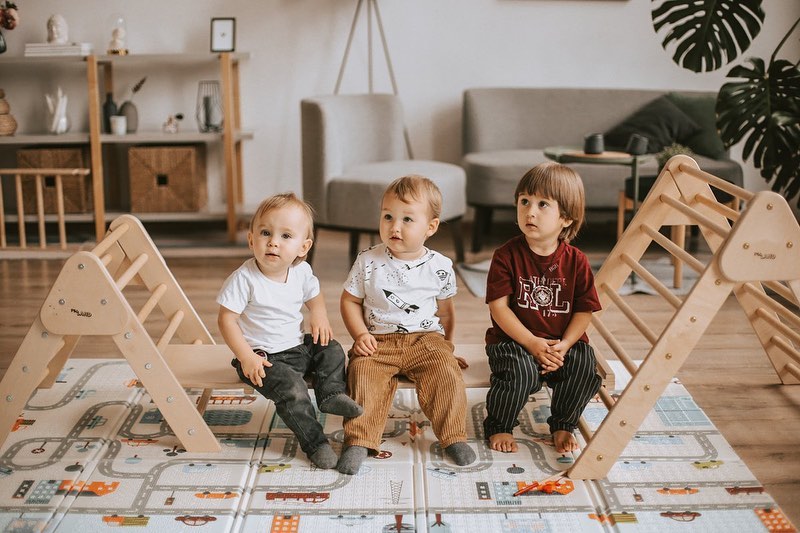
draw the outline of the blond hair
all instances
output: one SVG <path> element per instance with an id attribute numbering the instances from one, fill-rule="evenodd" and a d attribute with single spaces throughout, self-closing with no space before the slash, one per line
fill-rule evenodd
<path id="1" fill-rule="evenodd" d="M 256 221 L 269 212 L 278 209 L 286 207 L 297 207 L 305 214 L 308 224 L 308 228 L 306 238 L 313 239 L 314 230 L 313 226 L 314 222 L 314 215 L 313 208 L 304 201 L 291 192 L 273 195 L 267 198 L 262 201 L 250 221 L 249 230 L 252 234 Z"/>
<path id="2" fill-rule="evenodd" d="M 442 195 L 438 187 L 429 178 L 419 175 L 407 175 L 393 181 L 387 188 L 384 194 L 384 198 L 391 193 L 402 201 L 408 203 L 413 200 L 427 202 L 431 219 L 440 217 L 442 206 Z"/>
<path id="3" fill-rule="evenodd" d="M 535 166 L 522 177 L 517 186 L 514 194 L 515 206 L 521 194 L 535 194 L 542 197 L 553 199 L 558 203 L 561 217 L 573 222 L 561 231 L 559 238 L 567 242 L 575 238 L 584 223 L 585 217 L 585 195 L 583 183 L 579 175 L 571 168 L 555 162 L 547 162 Z"/>

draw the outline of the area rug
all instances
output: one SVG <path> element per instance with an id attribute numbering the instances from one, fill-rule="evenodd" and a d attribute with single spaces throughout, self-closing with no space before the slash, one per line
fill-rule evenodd
<path id="1" fill-rule="evenodd" d="M 681 385 L 674 380 L 606 478 L 598 481 L 567 480 L 553 491 L 516 494 L 521 487 L 568 469 L 576 456 L 556 453 L 548 439 L 546 421 L 551 403 L 546 390 L 531 398 L 515 431 L 520 451 L 508 455 L 487 449 L 481 430 L 486 389 L 468 389 L 468 440 L 480 459 L 470 466 L 458 467 L 445 458 L 411 390 L 397 392 L 378 455 L 367 459 L 356 476 L 313 468 L 267 400 L 238 391 L 216 391 L 204 416 L 223 446 L 219 454 L 195 454 L 184 451 L 124 360 L 70 359 L 53 388 L 35 392 L 0 452 L 0 527 L 5 531 L 94 532 L 124 525 L 126 531 L 181 531 L 200 526 L 207 532 L 369 532 L 412 531 L 495 532 L 684 531 L 687 526 L 696 531 L 794 531 L 779 508 Z M 338 453 L 342 442 L 341 417 L 318 414 Z M 602 403 L 591 403 L 584 416 L 594 429 L 606 414 Z M 624 370 L 615 366 L 619 385 L 624 387 Z"/>
<path id="2" fill-rule="evenodd" d="M 688 294 L 694 283 L 698 278 L 698 274 L 693 269 L 683 266 L 683 282 L 680 288 L 673 288 L 673 267 L 671 261 L 668 257 L 659 257 L 661 258 L 640 261 L 643 266 L 675 294 L 680 295 Z M 484 300 L 486 292 L 486 281 L 491 259 L 475 263 L 460 263 L 455 266 L 457 273 L 471 294 Z M 658 294 L 652 287 L 639 277 L 632 275 L 618 291 L 620 295 L 635 294 Z M 592 261 L 592 269 L 596 275 L 602 265 L 602 261 Z"/>

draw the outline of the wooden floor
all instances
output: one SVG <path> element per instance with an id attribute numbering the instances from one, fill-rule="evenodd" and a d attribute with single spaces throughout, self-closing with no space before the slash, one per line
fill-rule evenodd
<path id="1" fill-rule="evenodd" d="M 782 386 L 735 299 L 730 297 L 681 371 L 679 377 L 701 407 L 794 523 L 800 526 L 800 386 Z M 4 373 L 60 269 L 63 259 L 0 259 L 0 371 Z M 178 254 L 164 247 L 169 266 L 215 339 L 222 343 L 216 324 L 216 294 L 224 278 L 242 262 L 242 257 L 232 257 L 214 250 L 184 250 Z M 344 234 L 321 231 L 316 246 L 315 271 L 321 281 L 336 338 L 345 343 L 351 343 L 338 312 L 338 298 L 349 267 L 346 251 L 347 240 Z M 462 286 L 456 298 L 457 325 L 455 339 L 457 343 L 481 343 L 489 320 L 487 306 Z M 658 296 L 632 295 L 624 299 L 658 331 L 673 312 Z M 634 357 L 642 357 L 647 347 L 621 313 L 611 310 L 603 315 L 604 321 Z M 611 249 L 614 230 L 611 224 L 601 223 L 583 234 L 576 243 L 592 257 L 602 257 Z M 118 356 L 115 346 L 106 339 L 83 339 L 72 357 L 101 357 Z M 468 262 L 491 257 L 491 248 L 514 234 L 514 228 L 509 224 L 495 230 L 485 252 L 467 255 Z M 446 229 L 432 239 L 430 246 L 452 257 L 454 251 Z M 165 325 L 150 318 L 146 326 L 155 336 L 162 331 Z M 136 310 L 136 299 L 143 303 L 144 295 L 126 291 Z"/>

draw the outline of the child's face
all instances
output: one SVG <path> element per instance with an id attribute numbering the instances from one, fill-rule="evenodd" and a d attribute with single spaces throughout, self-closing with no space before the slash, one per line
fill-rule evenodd
<path id="1" fill-rule="evenodd" d="M 407 260 L 412 260 L 421 257 L 424 251 L 425 240 L 436 232 L 439 224 L 439 218 L 431 218 L 427 202 L 414 200 L 409 203 L 404 202 L 394 194 L 386 194 L 382 201 L 380 227 L 380 236 L 382 241 L 396 258 Z"/>
<path id="2" fill-rule="evenodd" d="M 266 212 L 254 223 L 252 232 L 248 232 L 248 244 L 253 253 L 261 272 L 271 279 L 281 282 L 285 281 L 288 269 L 298 257 L 306 255 L 312 244 L 312 240 L 308 238 L 308 223 L 307 216 L 300 207 L 290 205 Z"/>
<path id="3" fill-rule="evenodd" d="M 550 198 L 542 197 L 535 194 L 523 194 L 517 198 L 517 223 L 529 244 L 534 244 L 538 247 L 548 247 L 556 244 L 561 231 L 572 224 L 572 221 L 565 218 L 561 215 L 558 202 Z"/>

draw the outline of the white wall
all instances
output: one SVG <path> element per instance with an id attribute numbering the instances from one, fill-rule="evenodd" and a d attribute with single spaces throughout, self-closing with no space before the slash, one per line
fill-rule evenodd
<path id="1" fill-rule="evenodd" d="M 675 65 L 661 47 L 650 20 L 650 1 L 636 0 L 378 0 L 416 157 L 459 162 L 461 154 L 461 91 L 472 86 L 603 87 L 718 90 L 729 67 L 715 73 L 694 74 Z M 228 15 L 237 18 L 237 50 L 250 52 L 251 58 L 241 66 L 244 128 L 255 131 L 255 138 L 244 145 L 245 194 L 249 205 L 274 192 L 301 189 L 299 102 L 305 96 L 332 92 L 357 1 L 353 0 L 201 0 L 141 1 L 40 0 L 21 3 L 21 27 L 4 33 L 9 47 L 6 56 L 22 56 L 25 42 L 44 42 L 46 18 L 56 12 L 68 19 L 71 40 L 92 42 L 97 53 L 103 53 L 108 44 L 110 15 L 122 12 L 127 19 L 130 53 L 174 53 L 208 51 L 209 19 Z M 194 128 L 194 86 L 179 83 L 181 77 L 197 78 L 194 72 L 155 70 L 115 76 L 117 86 L 129 85 L 146 73 L 149 80 L 138 96 L 141 129 L 158 129 L 168 113 L 182 111 L 188 116 L 182 127 Z M 14 77 L 0 71 L 0 86 L 5 88 L 22 133 L 41 132 L 43 97 L 55 84 L 54 80 L 26 81 L 22 89 Z M 798 0 L 768 0 L 764 28 L 747 54 L 767 58 L 800 12 Z M 366 18 L 363 14 L 346 72 L 342 92 L 367 91 Z M 376 91 L 391 90 L 376 33 Z M 745 186 L 755 190 L 764 186 L 763 181 L 748 164 Z M 78 104 L 70 111 L 77 128 L 85 127 L 85 111 Z M 800 57 L 800 43 L 795 39 L 784 48 L 784 57 Z M 83 86 L 77 82 L 70 91 L 81 91 Z M 220 190 L 211 191 L 212 198 L 219 198 Z M 71 101 L 80 102 L 81 95 L 76 93 Z M 217 76 L 212 68 L 203 76 Z"/>

